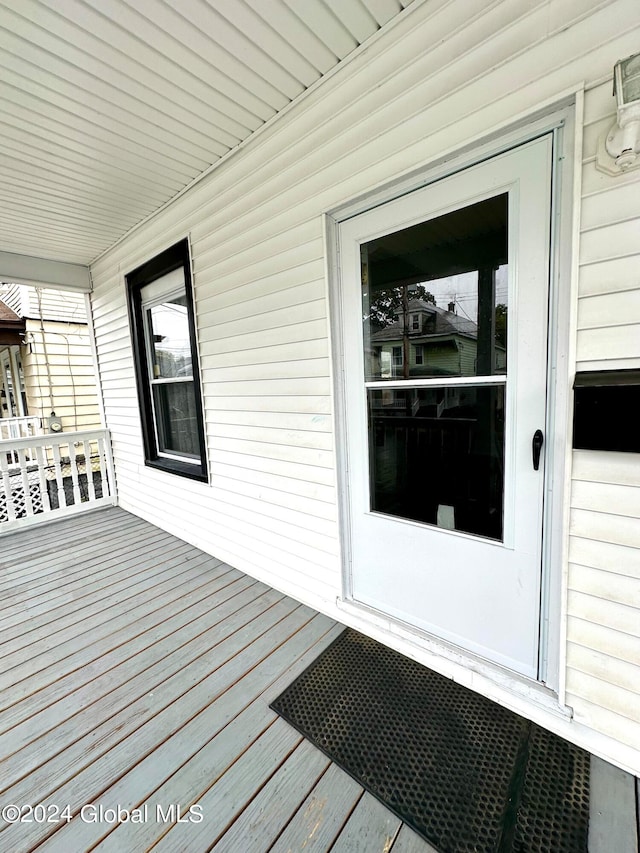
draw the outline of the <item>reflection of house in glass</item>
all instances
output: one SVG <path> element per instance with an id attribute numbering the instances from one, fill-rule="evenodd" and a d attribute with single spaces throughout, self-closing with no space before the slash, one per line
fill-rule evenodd
<path id="1" fill-rule="evenodd" d="M 502 385 L 446 384 L 450 378 L 506 373 L 506 305 L 492 315 L 481 329 L 470 319 L 456 315 L 453 303 L 445 310 L 424 299 L 404 300 L 405 308 L 387 325 L 370 334 L 368 375 L 383 380 L 442 378 L 444 384 L 433 387 L 369 388 L 371 489 L 372 510 L 502 540 L 504 455 L 504 389 Z"/>
<path id="2" fill-rule="evenodd" d="M 382 379 L 451 376 L 477 376 L 478 327 L 476 323 L 449 310 L 445 310 L 423 300 L 415 299 L 408 302 L 406 316 L 400 314 L 395 322 L 371 334 L 371 375 Z M 492 356 L 494 373 L 504 373 L 506 368 L 506 348 L 494 339 Z M 409 362 L 405 365 L 407 354 Z"/>

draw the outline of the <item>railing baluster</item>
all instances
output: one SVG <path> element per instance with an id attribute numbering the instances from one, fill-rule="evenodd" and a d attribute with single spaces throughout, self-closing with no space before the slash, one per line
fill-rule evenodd
<path id="1" fill-rule="evenodd" d="M 71 475 L 73 490 L 73 503 L 77 505 L 81 503 L 81 494 L 79 485 L 78 468 L 77 458 L 75 445 L 73 441 L 70 441 L 68 447 L 68 452 L 71 471 Z"/>
<path id="2" fill-rule="evenodd" d="M 96 498 L 92 467 L 91 444 L 86 439 L 82 443 L 85 461 L 85 466 L 87 481 L 87 485 L 88 501 L 93 502 Z"/>
<path id="3" fill-rule="evenodd" d="M 26 517 L 32 516 L 34 512 L 29 479 L 28 472 L 27 454 L 26 449 L 19 449 L 17 452 L 23 491 L 24 513 Z"/>
<path id="4" fill-rule="evenodd" d="M 47 484 L 46 477 L 46 471 L 48 464 L 44 447 L 38 443 L 35 448 L 38 467 L 38 475 L 41 498 L 44 513 L 50 512 L 51 508 Z"/>
<path id="5" fill-rule="evenodd" d="M 109 482 L 107 474 L 107 462 L 105 454 L 105 440 L 98 437 L 97 442 L 98 456 L 99 460 L 102 491 L 103 496 L 111 494 L 110 482 Z"/>
<path id="6" fill-rule="evenodd" d="M 13 500 L 13 491 L 11 485 L 11 480 L 7 458 L 7 454 L 3 450 L 0 454 L 0 470 L 2 474 L 4 508 L 6 513 L 6 519 L 2 520 L 13 521 L 17 520 Z M 3 509 L 0 504 L 0 511 Z M 0 516 L 1 519 L 4 512 Z"/>
<path id="7" fill-rule="evenodd" d="M 52 444 L 52 452 L 54 463 L 54 470 L 56 483 L 57 487 L 58 507 L 66 507 L 67 505 L 62 472 L 61 463 L 60 445 L 57 443 Z"/>

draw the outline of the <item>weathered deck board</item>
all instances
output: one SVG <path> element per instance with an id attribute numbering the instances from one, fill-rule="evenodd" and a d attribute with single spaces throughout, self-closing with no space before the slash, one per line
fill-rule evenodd
<path id="1" fill-rule="evenodd" d="M 0 852 L 101 850 L 136 853 L 149 848 L 165 851 L 254 851 L 300 849 L 321 851 L 361 849 L 429 853 L 430 848 L 268 708 L 270 702 L 337 636 L 339 625 L 120 509 L 111 508 L 3 536 L 0 567 L 0 754 L 0 805 L 24 802 L 72 807 L 72 822 L 0 825 Z M 81 821 L 80 808 L 91 803 L 105 807 L 148 808 L 146 823 Z M 164 823 L 155 806 L 168 810 L 173 803 L 185 813 L 192 804 L 202 807 L 202 823 L 179 822 L 177 811 Z"/>
<path id="2" fill-rule="evenodd" d="M 93 644 L 89 650 L 83 649 L 69 659 L 74 660 L 75 667 L 65 673 L 61 667 L 52 666 L 51 670 L 56 677 L 48 684 L 31 695 L 28 703 L 20 702 L 21 698 L 29 694 L 29 679 L 22 682 L 11 690 L 12 705 L 0 712 L 0 731 L 6 730 L 52 705 L 60 699 L 86 686 L 89 691 L 94 691 L 93 681 L 101 676 L 110 677 L 110 671 L 141 652 L 184 628 L 189 638 L 194 636 L 194 631 L 189 625 L 202 616 L 207 616 L 215 605 L 211 598 L 217 595 L 218 590 L 246 579 L 239 573 L 224 566 L 214 568 L 207 584 L 196 588 L 180 598 L 179 603 L 171 602 L 138 622 L 137 627 L 138 633 L 132 631 L 129 638 L 113 649 L 108 639 Z M 164 652 L 152 650 L 152 654 L 159 657 Z"/>
<path id="3" fill-rule="evenodd" d="M 304 739 L 272 776 L 267 783 L 237 816 L 235 820 L 222 835 L 212 849 L 216 853 L 232 853 L 241 849 L 248 853 L 261 853 L 269 848 L 296 812 L 300 803 L 310 792 L 329 765 L 331 761 Z"/>
<path id="4" fill-rule="evenodd" d="M 308 796 L 302 803 L 290 822 L 271 849 L 276 853 L 289 853 L 294 850 L 307 851 L 323 851 L 329 849 L 345 825 L 363 793 L 362 789 L 357 783 L 335 764 L 331 764 Z"/>
<path id="5" fill-rule="evenodd" d="M 330 853 L 386 853 L 390 849 L 400 829 L 402 822 L 371 795 L 365 792 L 355 808 L 351 818 L 338 837 Z"/>

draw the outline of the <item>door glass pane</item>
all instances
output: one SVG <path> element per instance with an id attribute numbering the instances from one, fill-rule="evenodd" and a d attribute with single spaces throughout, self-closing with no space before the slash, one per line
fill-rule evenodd
<path id="1" fill-rule="evenodd" d="M 504 193 L 366 243 L 361 246 L 365 377 L 366 381 L 506 374 L 507 369 L 508 257 L 508 195 Z"/>
<path id="2" fill-rule="evenodd" d="M 153 389 L 158 445 L 159 452 L 198 457 L 200 453 L 194 385 L 192 381 L 179 382 L 153 383 Z"/>
<path id="3" fill-rule="evenodd" d="M 498 540 L 503 538 L 504 449 L 505 403 L 504 386 L 457 386 L 452 387 L 367 390 L 368 402 L 371 510 Z"/>

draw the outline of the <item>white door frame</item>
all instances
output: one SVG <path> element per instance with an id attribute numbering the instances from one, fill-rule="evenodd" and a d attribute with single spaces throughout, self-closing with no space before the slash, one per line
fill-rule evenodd
<path id="1" fill-rule="evenodd" d="M 536 118 L 509 131 L 493 134 L 490 140 L 425 167 L 420 171 L 384 187 L 379 187 L 325 215 L 335 402 L 336 447 L 342 558 L 342 590 L 336 605 L 365 631 L 368 624 L 375 633 L 393 636 L 392 645 L 411 647 L 443 660 L 442 672 L 448 673 L 447 661 L 487 676 L 501 685 L 540 699 L 547 706 L 551 694 L 557 697 L 551 705 L 563 705 L 563 675 L 564 655 L 562 650 L 567 539 L 566 513 L 570 456 L 570 378 L 573 349 L 573 310 L 572 261 L 575 225 L 573 215 L 575 190 L 573 175 L 576 145 L 574 108 L 567 106 Z M 545 428 L 547 463 L 543 525 L 543 553 L 540 643 L 540 684 L 533 683 L 490 663 L 462 651 L 352 600 L 349 494 L 349 461 L 346 446 L 346 417 L 344 371 L 344 350 L 337 231 L 343 221 L 499 154 L 549 132 L 554 134 L 549 323 L 548 381 L 549 393 Z"/>

